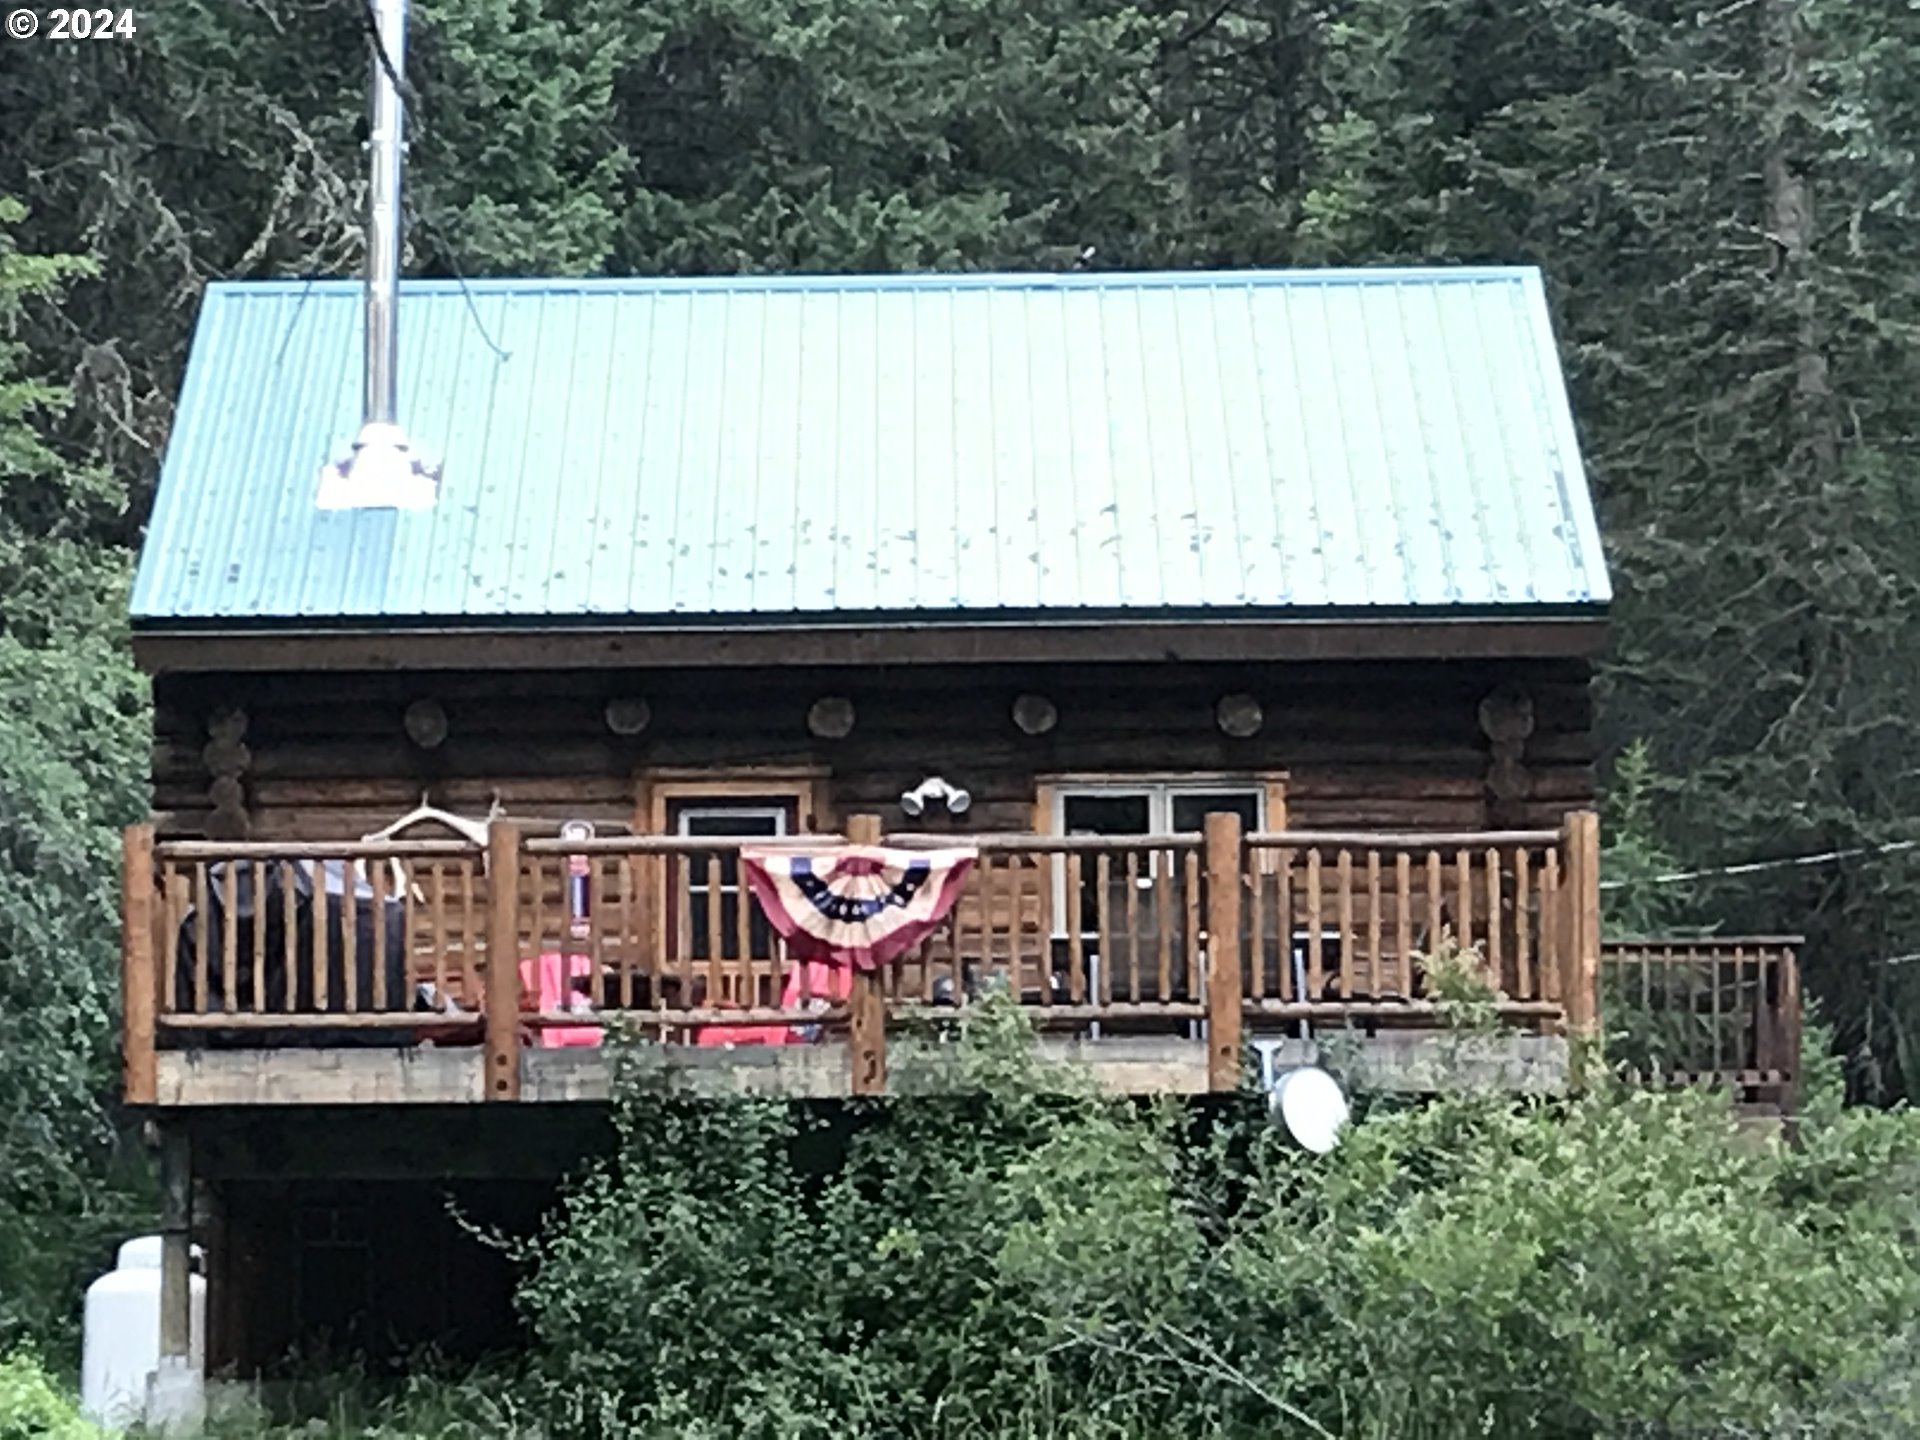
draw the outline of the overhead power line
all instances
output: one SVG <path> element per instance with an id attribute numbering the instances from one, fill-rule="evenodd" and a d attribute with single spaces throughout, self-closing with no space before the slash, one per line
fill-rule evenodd
<path id="1" fill-rule="evenodd" d="M 1872 846 L 1851 847 L 1806 855 L 1748 862 L 1726 866 L 1663 873 L 1634 881 L 1615 879 L 1601 881 L 1601 888 L 1605 890 L 1625 888 L 1628 884 L 1668 884 L 1746 874 L 1796 867 L 1808 867 L 1848 859 L 1873 857 L 1920 849 L 1920 840 L 1903 840 Z"/>

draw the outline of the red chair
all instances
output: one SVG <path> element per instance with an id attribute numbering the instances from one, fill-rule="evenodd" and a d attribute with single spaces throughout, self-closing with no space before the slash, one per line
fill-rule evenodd
<path id="1" fill-rule="evenodd" d="M 545 952 L 535 961 L 520 961 L 521 1009 L 546 1013 L 575 1009 L 577 1000 L 584 996 L 590 1005 L 594 966 L 591 955 Z M 604 1028 L 598 1024 L 575 1026 L 543 1026 L 536 1028 L 534 1044 L 539 1048 L 596 1047 L 603 1044 Z M 538 967 L 537 984 L 534 971 Z"/>
<path id="2" fill-rule="evenodd" d="M 792 1025 L 721 1025 L 701 1026 L 694 1043 L 702 1047 L 721 1047 L 741 1045 L 780 1045 L 804 1043 L 805 1037 Z M 819 961 L 807 961 L 805 967 L 807 997 L 816 1002 L 845 1001 L 851 992 L 851 967 L 830 965 Z M 781 1009 L 797 1012 L 803 1004 L 801 963 L 790 965 L 781 998 Z"/>

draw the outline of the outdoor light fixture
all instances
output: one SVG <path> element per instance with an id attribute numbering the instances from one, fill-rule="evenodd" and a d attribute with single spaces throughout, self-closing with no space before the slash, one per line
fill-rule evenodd
<path id="1" fill-rule="evenodd" d="M 964 789 L 953 786 L 938 776 L 925 778 L 916 788 L 903 793 L 900 799 L 901 808 L 909 817 L 918 817 L 924 814 L 929 803 L 943 801 L 950 814 L 958 815 L 966 812 L 971 805 L 971 794 Z"/>

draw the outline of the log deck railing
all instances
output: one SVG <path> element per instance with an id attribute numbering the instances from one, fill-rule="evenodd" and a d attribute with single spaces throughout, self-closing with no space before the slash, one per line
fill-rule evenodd
<path id="1" fill-rule="evenodd" d="M 1610 940 L 1601 947 L 1600 995 L 1611 1062 L 1627 1082 L 1653 1088 L 1698 1086 L 1731 1091 L 1738 1099 L 1792 1113 L 1797 1108 L 1802 1018 L 1797 936 Z"/>
<path id="2" fill-rule="evenodd" d="M 1464 956 L 1510 1024 L 1581 1031 L 1596 1023 L 1598 996 L 1598 838 L 1595 817 L 1582 811 L 1557 830 L 1409 835 L 1320 832 L 1243 833 L 1236 816 L 1210 816 L 1206 833 L 1109 837 L 888 835 L 889 845 L 974 844 L 980 856 L 950 920 L 902 960 L 851 980 L 791 962 L 741 884 L 739 849 L 768 841 L 648 836 L 572 840 L 526 837 L 512 823 L 494 822 L 485 848 L 456 841 L 249 843 L 155 840 L 151 826 L 131 827 L 125 841 L 125 1063 L 128 1100 L 154 1103 L 158 1053 L 177 1048 L 297 1049 L 346 1044 L 472 1046 L 484 1066 L 488 1098 L 516 1099 L 524 1049 L 593 1041 L 609 1022 L 636 1027 L 665 1044 L 712 1045 L 845 1037 L 853 1092 L 883 1090 L 888 1023 L 965 1003 L 992 988 L 1011 992 L 1041 1028 L 1088 1035 L 1205 1034 L 1212 1088 L 1238 1085 L 1245 1032 L 1328 1019 L 1387 1029 L 1437 1025 L 1445 984 L 1434 957 Z M 877 839 L 878 818 L 854 816 L 849 837 Z"/>

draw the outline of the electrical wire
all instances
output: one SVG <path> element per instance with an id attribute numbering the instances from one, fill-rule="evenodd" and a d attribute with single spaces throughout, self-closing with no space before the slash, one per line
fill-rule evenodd
<path id="1" fill-rule="evenodd" d="M 492 351 L 499 362 L 510 360 L 510 353 L 495 341 L 481 316 L 465 277 L 453 256 L 453 247 L 445 232 L 434 219 L 413 203 L 411 197 L 402 189 L 402 208 L 433 234 L 440 244 L 457 283 L 468 313 L 483 341 Z M 363 24 L 375 61 L 401 99 L 404 114 L 409 123 L 419 124 L 421 113 L 418 89 L 397 71 L 380 30 L 379 16 L 372 0 L 367 0 L 362 15 Z"/>
<path id="2" fill-rule="evenodd" d="M 1663 873 L 1632 881 L 1617 879 L 1601 881 L 1602 890 L 1620 889 L 1632 884 L 1670 884 L 1702 879 L 1748 874 L 1795 867 L 1807 867 L 1848 859 L 1874 857 L 1920 849 L 1920 840 L 1903 840 L 1872 846 L 1851 847 L 1806 855 L 1748 862 L 1733 865 Z"/>

